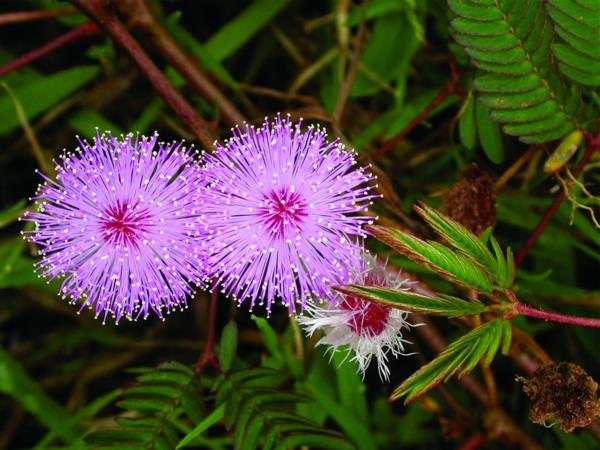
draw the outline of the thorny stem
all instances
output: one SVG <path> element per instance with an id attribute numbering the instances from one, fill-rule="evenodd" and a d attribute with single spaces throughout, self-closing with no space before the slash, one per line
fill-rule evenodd
<path id="1" fill-rule="evenodd" d="M 246 120 L 244 116 L 203 72 L 192 55 L 187 54 L 154 16 L 145 0 L 131 0 L 116 3 L 122 13 L 127 16 L 133 26 L 138 26 L 150 35 L 157 49 L 186 79 L 194 90 L 208 101 L 217 105 L 226 123 L 231 127 L 242 123 Z"/>
<path id="2" fill-rule="evenodd" d="M 207 336 L 204 351 L 196 363 L 195 369 L 197 373 L 201 373 L 207 363 L 208 364 L 212 365 L 215 369 L 220 370 L 219 363 L 214 353 L 214 349 L 216 330 L 216 324 L 218 301 L 218 290 L 214 289 L 211 293 L 210 303 L 208 317 L 208 323 Z"/>
<path id="3" fill-rule="evenodd" d="M 72 14 L 78 11 L 74 8 L 70 7 L 70 8 L 51 10 L 44 10 L 26 11 L 12 12 L 0 14 L 0 25 L 28 22 L 53 18 L 59 16 Z"/>
<path id="4" fill-rule="evenodd" d="M 212 150 L 214 140 L 209 127 L 205 120 L 199 116 L 189 103 L 185 99 L 172 85 L 165 76 L 109 8 L 104 0 L 70 0 L 73 4 L 95 21 L 108 35 L 126 51 L 147 79 L 151 82 L 155 89 L 178 115 L 183 122 L 187 124 L 195 135 L 206 149 Z"/>
<path id="5" fill-rule="evenodd" d="M 559 208 L 566 195 L 565 189 L 561 189 L 550 206 L 546 211 L 544 215 L 523 246 L 515 256 L 514 260 L 516 267 L 520 265 L 525 257 L 541 235 Z M 600 149 L 600 133 L 594 136 L 587 134 L 586 139 L 587 143 L 585 152 L 582 158 L 573 171 L 573 176 L 576 178 L 582 171 L 594 153 Z"/>
<path id="6" fill-rule="evenodd" d="M 451 77 L 445 86 L 427 106 L 402 130 L 391 139 L 383 143 L 380 149 L 374 153 L 372 159 L 377 162 L 403 139 L 407 135 L 427 118 L 431 112 L 449 96 L 455 92 L 456 86 L 459 79 L 459 75 L 457 67 L 453 60 L 450 60 Z"/>
<path id="7" fill-rule="evenodd" d="M 588 318 L 568 315 L 540 310 L 518 302 L 514 304 L 515 315 L 520 314 L 526 316 L 542 319 L 549 321 L 568 324 L 597 328 L 600 328 L 600 319 Z"/>
<path id="8" fill-rule="evenodd" d="M 93 22 L 88 22 L 80 26 L 37 48 L 27 53 L 16 58 L 9 63 L 0 68 L 0 76 L 5 75 L 26 65 L 44 56 L 65 45 L 70 44 L 83 37 L 95 34 L 98 30 L 96 26 Z"/>

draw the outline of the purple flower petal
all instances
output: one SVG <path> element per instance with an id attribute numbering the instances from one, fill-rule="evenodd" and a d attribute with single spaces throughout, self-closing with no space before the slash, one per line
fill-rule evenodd
<path id="1" fill-rule="evenodd" d="M 203 233 L 199 196 L 204 184 L 201 170 L 194 157 L 194 153 L 178 144 L 157 143 L 157 134 L 150 138 L 129 135 L 120 140 L 109 134 L 97 136 L 93 144 L 81 140 L 76 152 L 63 154 L 56 168 L 58 174 L 55 181 L 45 176 L 46 182 L 41 185 L 35 198 L 39 203 L 38 211 L 26 215 L 26 219 L 35 223 L 35 231 L 25 232 L 27 239 L 41 247 L 42 258 L 37 267 L 44 276 L 49 278 L 64 277 L 60 292 L 73 303 L 93 309 L 96 317 L 102 316 L 104 322 L 109 315 L 118 323 L 123 316 L 131 319 L 146 318 L 151 310 L 161 318 L 172 310 L 186 307 L 186 299 L 203 280 L 202 264 L 198 243 Z"/>
<path id="2" fill-rule="evenodd" d="M 374 197 L 368 184 L 374 177 L 356 163 L 355 154 L 336 141 L 328 143 L 325 131 L 311 126 L 305 131 L 301 131 L 301 122 L 293 124 L 289 118 L 283 120 L 279 116 L 270 124 L 266 119 L 262 128 L 256 129 L 252 126 L 236 129 L 232 138 L 216 148 L 215 154 L 205 154 L 207 187 L 204 207 L 208 232 L 204 246 L 214 283 L 219 284 L 224 292 L 242 302 L 248 299 L 251 311 L 255 303 L 266 304 L 268 312 L 277 297 L 293 312 L 297 301 L 302 305 L 309 299 L 333 299 L 328 285 L 348 282 L 350 268 L 358 265 L 364 232 L 361 228 L 374 219 L 363 214 Z"/>

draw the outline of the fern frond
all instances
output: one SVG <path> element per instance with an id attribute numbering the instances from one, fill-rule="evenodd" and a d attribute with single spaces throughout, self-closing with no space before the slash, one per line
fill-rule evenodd
<path id="1" fill-rule="evenodd" d="M 117 404 L 125 413 L 114 418 L 112 425 L 99 428 L 94 430 L 86 436 L 86 442 L 94 448 L 133 448 L 156 449 L 175 449 L 179 439 L 178 427 L 175 421 L 182 411 L 193 423 L 201 421 L 204 415 L 204 407 L 198 377 L 189 367 L 176 363 L 164 363 L 155 370 L 144 373 L 137 378 L 137 385 L 125 390 Z"/>
<path id="2" fill-rule="evenodd" d="M 354 448 L 342 435 L 325 429 L 307 418 L 296 414 L 296 407 L 299 403 L 313 401 L 310 397 L 286 391 L 281 388 L 281 379 L 277 379 L 278 371 L 262 368 L 241 370 L 240 372 L 220 376 L 215 385 L 217 404 L 225 405 L 225 424 L 227 428 L 235 430 L 235 448 L 246 450 L 256 449 L 287 448 L 305 445 L 309 445 L 321 448 L 339 449 Z"/>
<path id="3" fill-rule="evenodd" d="M 478 99 L 490 109 L 492 119 L 504 124 L 503 131 L 527 143 L 542 143 L 563 137 L 579 125 L 579 105 L 573 95 L 566 91 L 560 78 L 554 73 L 551 50 L 554 35 L 552 19 L 548 16 L 541 0 L 447 0 L 453 16 L 451 26 L 455 40 L 464 47 L 473 64 L 480 69 L 481 75 L 477 76 L 474 83 L 476 89 L 480 94 Z M 555 0 L 561 4 L 564 0 Z"/>

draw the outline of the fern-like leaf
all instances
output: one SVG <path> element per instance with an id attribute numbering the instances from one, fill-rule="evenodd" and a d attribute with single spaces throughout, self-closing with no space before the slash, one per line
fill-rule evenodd
<path id="1" fill-rule="evenodd" d="M 370 286 L 349 285 L 342 287 L 335 287 L 336 290 L 346 295 L 362 298 L 388 306 L 399 309 L 431 315 L 435 315 L 449 317 L 459 317 L 480 314 L 486 311 L 487 307 L 483 304 L 477 301 L 466 301 L 456 297 L 442 295 L 432 296 L 425 296 L 417 293 L 399 290 L 395 290 L 374 286 Z"/>
<path id="2" fill-rule="evenodd" d="M 434 359 L 422 367 L 395 389 L 390 398 L 391 402 L 406 396 L 405 404 L 433 388 L 441 382 L 446 381 L 456 373 L 461 376 L 472 370 L 482 359 L 484 365 L 490 365 L 502 341 L 502 352 L 507 353 L 510 345 L 511 333 L 511 326 L 509 321 L 501 320 L 493 320 L 471 331 L 452 343 Z"/>
<path id="3" fill-rule="evenodd" d="M 349 449 L 354 448 L 342 435 L 325 429 L 307 418 L 295 414 L 297 403 L 313 401 L 310 397 L 282 390 L 277 371 L 264 368 L 244 370 L 230 374 L 222 375 L 215 385 L 217 404 L 225 405 L 224 417 L 226 428 L 235 430 L 235 448 L 242 450 L 282 448 L 293 448 L 304 445 L 313 445 L 319 448 L 330 449 Z"/>
<path id="4" fill-rule="evenodd" d="M 555 31 L 563 42 L 555 41 L 552 46 L 553 53 L 558 61 L 558 65 L 562 73 L 572 80 L 580 84 L 595 87 L 600 86 L 600 2 L 596 0 L 548 0 L 547 9 L 553 21 Z"/>
<path id="5" fill-rule="evenodd" d="M 542 0 L 447 0 L 452 13 L 451 26 L 456 41 L 464 47 L 473 64 L 482 71 L 473 84 L 479 93 L 479 100 L 491 109 L 491 117 L 496 121 L 504 124 L 503 131 L 510 135 L 517 136 L 525 143 L 542 143 L 563 137 L 579 125 L 577 97 L 569 94 L 554 71 L 551 52 L 551 47 L 554 36 L 553 24 L 544 7 Z"/>
<path id="6" fill-rule="evenodd" d="M 457 284 L 487 293 L 491 292 L 494 288 L 493 277 L 487 268 L 469 256 L 454 251 L 436 242 L 423 240 L 412 235 L 392 228 L 377 226 L 368 226 L 369 230 L 377 239 L 416 262 L 434 271 L 444 278 Z"/>
<path id="7" fill-rule="evenodd" d="M 146 372 L 139 376 L 137 385 L 125 390 L 116 405 L 127 411 L 124 415 L 116 416 L 111 426 L 103 426 L 94 430 L 86 436 L 86 441 L 93 448 L 118 448 L 175 449 L 179 439 L 178 427 L 175 421 L 178 414 L 183 411 L 188 419 L 194 423 L 201 421 L 204 415 L 204 407 L 198 377 L 189 367 L 176 363 L 165 363 L 154 370 Z"/>
<path id="8" fill-rule="evenodd" d="M 473 233 L 461 224 L 454 220 L 442 214 L 434 209 L 423 203 L 418 203 L 414 208 L 415 212 L 433 228 L 441 237 L 458 250 L 478 261 L 490 270 L 494 270 L 495 266 L 495 261 L 490 251 L 480 239 Z"/>

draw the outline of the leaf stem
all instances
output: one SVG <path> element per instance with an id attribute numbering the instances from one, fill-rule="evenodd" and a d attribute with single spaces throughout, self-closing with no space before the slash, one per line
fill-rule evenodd
<path id="1" fill-rule="evenodd" d="M 201 373 L 206 364 L 212 365 L 215 369 L 219 370 L 219 364 L 214 351 L 216 328 L 216 324 L 218 301 L 218 290 L 215 288 L 211 294 L 208 318 L 208 322 L 207 337 L 204 350 L 202 354 L 199 358 L 196 364 L 196 372 Z"/>
<path id="2" fill-rule="evenodd" d="M 550 206 L 546 211 L 544 215 L 523 246 L 515 256 L 515 265 L 518 267 L 541 235 L 559 208 L 566 195 L 565 189 L 561 189 Z M 596 135 L 587 134 L 586 139 L 587 143 L 585 152 L 582 158 L 573 171 L 573 177 L 576 178 L 582 171 L 594 153 L 600 149 L 600 133 Z"/>
<path id="3" fill-rule="evenodd" d="M 29 52 L 14 59 L 9 63 L 1 67 L 0 68 L 0 76 L 3 76 L 28 64 L 46 55 L 63 46 L 74 42 L 83 37 L 95 34 L 98 30 L 96 26 L 93 22 L 87 22 L 80 26 L 37 48 Z"/>
<path id="4" fill-rule="evenodd" d="M 78 11 L 74 7 L 60 9 L 48 10 L 20 11 L 0 14 L 0 25 L 28 22 L 53 18 L 58 16 L 74 14 Z"/>
<path id="5" fill-rule="evenodd" d="M 600 328 L 600 318 L 588 318 L 584 317 L 567 315 L 559 313 L 544 311 L 537 309 L 519 302 L 515 302 L 514 305 L 514 310 L 519 314 L 526 316 L 543 319 L 548 321 L 596 328 Z"/>
<path id="6" fill-rule="evenodd" d="M 70 0 L 73 4 L 95 21 L 106 33 L 110 37 L 126 51 L 147 79 L 151 82 L 155 89 L 190 129 L 206 149 L 212 150 L 214 139 L 207 123 L 175 88 L 142 48 L 138 42 L 130 35 L 126 28 L 107 5 L 104 0 Z"/>

